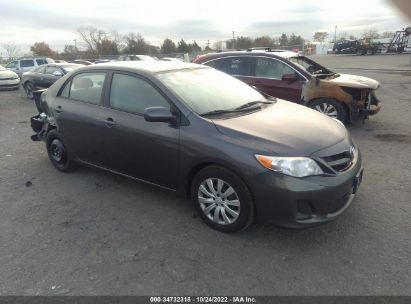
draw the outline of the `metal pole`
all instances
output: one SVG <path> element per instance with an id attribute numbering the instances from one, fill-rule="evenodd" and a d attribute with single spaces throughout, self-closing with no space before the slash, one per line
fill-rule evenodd
<path id="1" fill-rule="evenodd" d="M 334 43 L 336 43 L 336 37 L 337 25 L 335 25 L 335 32 L 334 39 Z"/>

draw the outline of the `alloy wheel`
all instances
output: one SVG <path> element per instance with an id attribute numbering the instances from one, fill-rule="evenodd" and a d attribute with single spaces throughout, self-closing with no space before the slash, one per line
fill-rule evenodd
<path id="1" fill-rule="evenodd" d="M 234 223 L 238 218 L 240 214 L 240 201 L 235 189 L 226 182 L 221 179 L 215 178 L 208 178 L 200 184 L 198 191 L 198 201 L 203 212 L 212 221 L 221 225 L 228 225 Z"/>
<path id="2" fill-rule="evenodd" d="M 315 108 L 317 111 L 326 115 L 333 118 L 338 118 L 338 114 L 337 110 L 333 105 L 326 103 L 322 103 L 320 104 L 315 106 Z"/>

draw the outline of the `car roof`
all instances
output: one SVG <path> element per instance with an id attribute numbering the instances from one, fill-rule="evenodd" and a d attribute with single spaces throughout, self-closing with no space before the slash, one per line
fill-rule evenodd
<path id="1" fill-rule="evenodd" d="M 284 58 L 288 59 L 289 58 L 301 56 L 298 53 L 290 51 L 284 50 L 269 50 L 271 51 L 263 50 L 244 50 L 240 51 L 236 51 L 218 52 L 210 53 L 206 54 L 206 56 L 210 56 L 217 57 L 220 55 L 228 56 L 233 55 L 258 54 L 259 55 L 265 54 L 263 55 L 273 55 Z"/>
<path id="2" fill-rule="evenodd" d="M 91 69 L 105 69 L 110 68 L 115 69 L 140 71 L 152 73 L 156 73 L 170 71 L 174 70 L 189 69 L 208 68 L 207 66 L 189 63 L 170 61 L 119 61 L 117 62 L 109 62 L 91 66 L 88 66 L 82 69 L 84 70 Z"/>

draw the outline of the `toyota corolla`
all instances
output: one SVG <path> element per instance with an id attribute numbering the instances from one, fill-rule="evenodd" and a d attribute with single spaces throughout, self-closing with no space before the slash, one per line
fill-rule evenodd
<path id="1" fill-rule="evenodd" d="M 334 220 L 351 204 L 360 184 L 363 172 L 360 152 L 342 123 L 311 109 L 265 95 L 231 76 L 206 66 L 191 64 L 159 61 L 111 63 L 89 66 L 76 70 L 60 79 L 41 95 L 40 113 L 32 118 L 32 127 L 36 134 L 33 139 L 45 140 L 49 157 L 55 168 L 64 172 L 73 170 L 76 164 L 86 164 L 190 196 L 202 220 L 211 227 L 224 232 L 233 232 L 244 229 L 256 220 L 293 228 L 307 227 Z"/>

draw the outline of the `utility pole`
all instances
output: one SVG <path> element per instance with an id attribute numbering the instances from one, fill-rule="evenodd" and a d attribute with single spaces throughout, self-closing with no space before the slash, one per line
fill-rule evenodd
<path id="1" fill-rule="evenodd" d="M 232 49 L 235 49 L 235 32 L 233 29 L 232 33 L 233 37 L 232 35 Z"/>
<path id="2" fill-rule="evenodd" d="M 334 38 L 334 43 L 336 43 L 336 35 L 337 29 L 337 25 L 335 25 L 335 29 Z"/>

